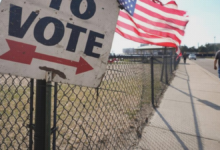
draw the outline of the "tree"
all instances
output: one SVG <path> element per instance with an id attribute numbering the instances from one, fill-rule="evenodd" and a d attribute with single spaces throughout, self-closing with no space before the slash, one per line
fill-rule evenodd
<path id="1" fill-rule="evenodd" d="M 198 49 L 199 52 L 207 53 L 208 52 L 208 48 L 204 46 L 200 46 Z"/>
<path id="2" fill-rule="evenodd" d="M 188 47 L 184 45 L 185 46 L 180 46 L 181 52 L 183 53 L 188 51 Z"/>
<path id="3" fill-rule="evenodd" d="M 211 52 L 215 51 L 216 47 L 214 44 L 206 44 L 205 46 L 207 50 L 207 51 Z"/>
<path id="4" fill-rule="evenodd" d="M 190 47 L 188 51 L 189 52 L 197 52 L 197 49 L 193 46 L 194 47 Z"/>

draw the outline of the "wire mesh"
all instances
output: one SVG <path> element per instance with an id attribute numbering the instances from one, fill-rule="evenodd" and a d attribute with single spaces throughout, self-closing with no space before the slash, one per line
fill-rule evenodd
<path id="1" fill-rule="evenodd" d="M 166 63 L 166 59 L 168 58 L 164 57 L 156 57 L 153 59 L 154 75 L 154 97 L 155 105 L 158 105 L 159 101 L 159 99 L 164 90 L 166 86 L 166 72 L 165 70 L 167 66 Z"/>
<path id="2" fill-rule="evenodd" d="M 53 83 L 52 94 L 52 116 L 53 120 L 51 120 L 53 138 L 51 138 L 51 148 L 59 150 L 63 150 L 110 149 L 115 150 L 120 149 L 132 149 L 137 145 L 142 133 L 142 129 L 147 121 L 149 115 L 152 111 L 151 102 L 152 97 L 151 92 L 151 71 L 150 56 L 119 56 L 119 57 L 110 57 L 106 72 L 99 87 L 97 88 L 91 88 L 73 85 L 58 83 Z M 35 99 L 33 94 L 36 89 L 33 80 L 26 78 L 9 75 L 0 75 L 0 149 L 4 150 L 13 149 L 31 149 L 34 142 L 31 135 L 34 134 L 35 106 Z M 157 103 L 160 96 L 165 88 L 165 68 L 167 68 L 168 78 L 172 78 L 172 70 L 168 71 L 173 63 L 168 61 L 174 58 L 170 57 L 162 57 L 155 57 L 153 62 L 154 72 L 154 98 Z"/>
<path id="3" fill-rule="evenodd" d="M 58 117 L 57 124 L 59 128 L 57 132 L 56 149 L 128 149 L 137 143 L 137 135 L 139 123 L 141 121 L 139 113 L 143 104 L 142 97 L 145 92 L 143 82 L 146 83 L 150 75 L 149 68 L 149 64 L 142 63 L 142 58 L 120 58 L 117 62 L 111 63 L 107 66 L 107 70 L 101 84 L 98 88 L 91 88 L 61 84 L 58 85 L 58 100 L 57 115 Z M 150 99 L 144 99 L 146 103 L 150 104 Z"/>
<path id="4" fill-rule="evenodd" d="M 29 142 L 30 130 L 28 127 L 30 124 L 30 99 L 31 95 L 30 80 L 29 78 L 26 78 L 9 75 L 0 75 L 0 149 L 2 150 L 19 149 L 26 149 L 30 146 Z"/>

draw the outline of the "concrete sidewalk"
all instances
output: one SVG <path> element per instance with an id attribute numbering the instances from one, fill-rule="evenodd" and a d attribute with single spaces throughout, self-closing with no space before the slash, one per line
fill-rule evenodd
<path id="1" fill-rule="evenodd" d="M 150 122 L 144 129 L 143 133 L 142 138 L 139 144 L 139 150 L 179 150 L 183 149 L 196 150 L 220 150 L 220 82 L 218 78 L 191 61 L 188 61 L 186 65 L 180 63 L 178 68 L 176 72 L 176 75 L 170 86 L 169 86 L 162 99 L 159 108 L 155 112 Z"/>

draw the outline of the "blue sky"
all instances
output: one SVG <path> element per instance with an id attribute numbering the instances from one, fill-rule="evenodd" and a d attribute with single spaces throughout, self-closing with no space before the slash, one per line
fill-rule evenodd
<path id="1" fill-rule="evenodd" d="M 203 45 L 207 43 L 220 43 L 220 6 L 220 0 L 176 0 L 177 3 L 179 7 L 179 9 L 187 11 L 190 19 L 185 31 L 186 32 L 184 37 L 182 41 L 182 45 L 185 45 L 189 47 L 195 46 L 196 47 Z M 116 33 L 113 40 L 112 49 L 111 51 L 116 53 L 120 53 L 122 52 L 122 48 L 133 47 L 137 47 L 141 44 L 128 40 L 125 39 Z M 160 0 L 164 3 L 168 2 L 170 0 Z"/>
<path id="2" fill-rule="evenodd" d="M 220 5 L 220 1 L 218 0 L 179 0 L 175 2 L 177 2 L 179 6 L 179 9 L 185 10 L 188 12 L 190 19 L 188 26 L 187 24 L 186 32 L 184 38 L 182 42 L 183 45 L 192 46 L 204 45 L 204 44 L 209 43 L 214 43 L 214 37 L 216 37 L 215 40 L 216 42 L 220 43 L 220 19 L 219 14 L 220 16 L 220 11 L 219 7 Z"/>

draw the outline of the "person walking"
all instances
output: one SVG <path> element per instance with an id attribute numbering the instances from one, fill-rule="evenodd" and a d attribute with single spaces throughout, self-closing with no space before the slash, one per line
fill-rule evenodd
<path id="1" fill-rule="evenodd" d="M 186 64 L 187 55 L 184 51 L 183 57 L 184 61 L 184 64 Z"/>
<path id="2" fill-rule="evenodd" d="M 215 55 L 214 68 L 216 70 L 217 70 L 218 67 L 218 70 L 219 80 L 220 78 L 220 50 L 218 50 Z M 217 60 L 218 62 L 218 66 L 217 68 Z"/>

